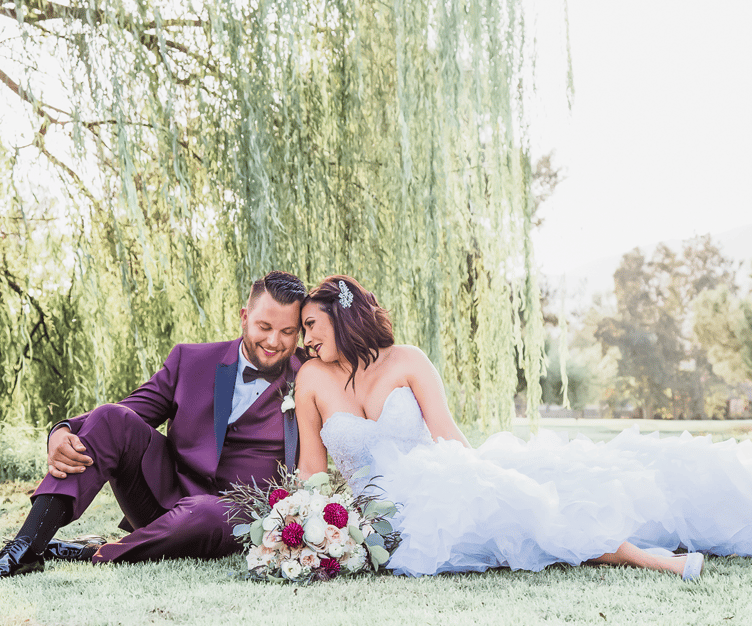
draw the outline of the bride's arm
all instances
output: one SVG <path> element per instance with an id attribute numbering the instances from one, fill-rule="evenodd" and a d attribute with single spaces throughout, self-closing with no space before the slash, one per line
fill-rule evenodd
<path id="1" fill-rule="evenodd" d="M 300 455 L 298 465 L 300 472 L 300 477 L 303 481 L 315 473 L 327 470 L 327 452 L 320 435 L 322 424 L 322 419 L 316 404 L 316 397 L 315 393 L 317 374 L 313 366 L 313 362 L 307 362 L 300 370 L 296 378 L 295 389 L 295 411 L 298 423 L 300 450 Z"/>
<path id="2" fill-rule="evenodd" d="M 411 346 L 405 346 L 406 350 L 407 379 L 421 409 L 425 421 L 434 440 L 440 438 L 460 441 L 465 447 L 471 447 L 469 443 L 456 424 L 450 413 L 442 380 L 436 368 L 428 358 L 419 348 Z"/>

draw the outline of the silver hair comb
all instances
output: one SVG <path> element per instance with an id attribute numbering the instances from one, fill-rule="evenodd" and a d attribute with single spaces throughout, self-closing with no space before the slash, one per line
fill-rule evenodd
<path id="1" fill-rule="evenodd" d="M 346 309 L 350 307 L 352 303 L 353 299 L 353 295 L 343 280 L 340 280 L 338 284 L 340 290 L 339 301 L 341 306 Z"/>

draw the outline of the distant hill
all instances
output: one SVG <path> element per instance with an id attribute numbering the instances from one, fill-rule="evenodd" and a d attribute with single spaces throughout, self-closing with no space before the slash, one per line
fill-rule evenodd
<path id="1" fill-rule="evenodd" d="M 549 286 L 558 289 L 565 280 L 567 297 L 567 310 L 572 311 L 585 309 L 590 306 L 596 294 L 600 294 L 607 299 L 613 298 L 613 274 L 618 267 L 624 254 L 631 250 L 624 250 L 619 254 L 602 258 L 588 263 L 562 275 L 543 275 Z M 723 255 L 742 264 L 736 278 L 744 293 L 749 293 L 752 289 L 752 223 L 747 226 L 711 235 L 712 242 L 719 247 Z M 639 247 L 647 259 L 651 257 L 659 243 L 664 243 L 674 250 L 679 250 L 683 241 L 678 239 Z"/>

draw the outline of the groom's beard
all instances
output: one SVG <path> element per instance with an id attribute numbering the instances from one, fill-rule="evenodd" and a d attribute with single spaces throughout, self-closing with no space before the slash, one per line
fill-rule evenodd
<path id="1" fill-rule="evenodd" d="M 289 363 L 289 357 L 280 364 L 273 367 L 263 366 L 253 360 L 248 360 L 258 371 L 275 378 L 280 378 L 286 370 Z"/>
<path id="2" fill-rule="evenodd" d="M 287 370 L 290 359 L 295 349 L 294 345 L 291 351 L 283 356 L 280 361 L 276 362 L 272 365 L 261 363 L 255 349 L 257 346 L 252 343 L 250 348 L 248 344 L 248 338 L 244 335 L 242 338 L 243 354 L 248 361 L 259 371 L 272 376 L 279 377 Z"/>

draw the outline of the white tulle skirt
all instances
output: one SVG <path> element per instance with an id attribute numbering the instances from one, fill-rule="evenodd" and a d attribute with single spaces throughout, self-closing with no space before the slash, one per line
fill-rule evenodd
<path id="1" fill-rule="evenodd" d="M 752 555 L 752 443 L 729 441 L 714 444 L 709 437 L 693 437 L 686 432 L 681 437 L 659 438 L 657 434 L 643 436 L 635 426 L 607 443 L 595 443 L 581 436 L 569 442 L 548 430 L 526 442 L 508 433 L 495 434 L 476 450 L 468 449 L 453 441 L 419 446 L 407 453 L 383 449 L 379 451 L 378 484 L 384 488 L 386 497 L 402 505 L 394 523 L 401 532 L 402 541 L 387 566 L 397 574 L 418 575 L 460 571 L 480 571 L 499 566 L 536 571 L 558 561 L 575 565 L 615 550 L 626 540 L 642 547 L 682 548 L 722 555 Z"/>

